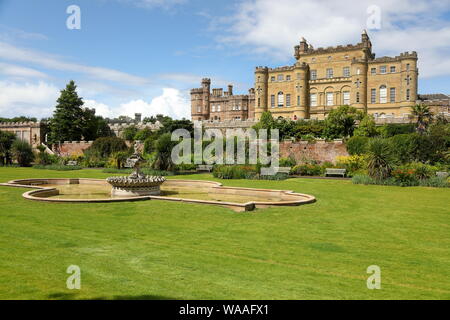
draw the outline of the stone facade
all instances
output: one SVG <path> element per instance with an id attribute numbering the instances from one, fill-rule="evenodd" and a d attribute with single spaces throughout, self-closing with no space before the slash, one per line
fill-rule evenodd
<path id="1" fill-rule="evenodd" d="M 420 102 L 424 104 L 429 106 L 431 111 L 436 114 L 440 114 L 446 116 L 450 118 L 450 95 L 440 94 L 420 94 L 419 97 Z"/>
<path id="2" fill-rule="evenodd" d="M 213 121 L 248 120 L 252 120 L 254 117 L 254 108 L 255 94 L 253 89 L 250 89 L 248 95 L 233 95 L 233 86 L 229 84 L 228 89 L 229 90 L 224 92 L 223 89 L 210 89 L 211 83 L 210 79 L 206 78 L 202 80 L 202 88 L 192 89 L 191 92 L 191 115 L 192 121 L 213 120 Z"/>
<path id="3" fill-rule="evenodd" d="M 93 141 L 64 141 L 64 143 L 56 144 L 53 145 L 53 149 L 52 151 L 60 156 L 66 157 L 71 156 L 82 156 L 85 150 L 89 148 L 92 145 Z"/>
<path id="4" fill-rule="evenodd" d="M 361 36 L 361 43 L 314 49 L 312 45 L 302 38 L 299 45 L 295 46 L 295 65 L 274 68 L 260 67 L 255 68 L 255 89 L 250 89 L 249 95 L 241 96 L 236 100 L 232 98 L 232 88 L 224 94 L 222 89 L 215 89 L 210 93 L 210 79 L 203 79 L 201 88 L 191 90 L 191 110 L 192 120 L 213 120 L 217 121 L 254 119 L 259 120 L 263 111 L 271 111 L 274 117 L 280 117 L 294 120 L 301 119 L 324 119 L 331 110 L 341 105 L 350 105 L 375 116 L 406 117 L 410 112 L 410 107 L 418 102 L 417 86 L 418 76 L 417 62 L 418 57 L 416 52 L 405 52 L 395 57 L 384 57 L 376 58 L 372 50 L 372 44 L 365 30 Z M 243 108 L 247 105 L 247 111 Z M 241 109 L 235 107 L 240 105 Z"/>
<path id="5" fill-rule="evenodd" d="M 16 137 L 21 140 L 28 142 L 34 149 L 41 144 L 45 142 L 45 127 L 42 123 L 38 122 L 7 122 L 3 123 L 0 123 L 0 131 L 6 131 L 15 133 Z"/>
<path id="6" fill-rule="evenodd" d="M 302 141 L 295 142 L 291 141 L 284 141 L 280 142 L 280 157 L 285 158 L 289 157 L 295 159 L 298 165 L 312 160 L 320 163 L 327 162 L 336 163 L 336 158 L 339 156 L 349 156 L 345 145 L 342 140 L 327 142 L 323 140 L 318 140 L 314 142 Z"/>

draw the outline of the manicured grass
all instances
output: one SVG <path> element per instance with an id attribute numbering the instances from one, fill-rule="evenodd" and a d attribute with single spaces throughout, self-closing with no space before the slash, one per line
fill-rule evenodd
<path id="1" fill-rule="evenodd" d="M 262 188 L 289 189 L 314 195 L 318 201 L 310 205 L 259 210 L 249 213 L 236 213 L 228 209 L 212 206 L 156 201 L 102 204 L 63 204 L 31 202 L 22 198 L 23 188 L 0 187 L 0 299 L 112 299 L 116 298 L 131 299 L 333 299 L 450 299 L 450 190 L 418 187 L 410 188 L 354 185 L 349 181 L 303 179 L 291 179 L 284 181 L 220 181 L 226 185 Z M 110 175 L 97 170 L 62 172 L 24 168 L 0 168 L 0 182 L 22 178 L 78 177 L 103 178 Z M 366 268 L 371 265 L 380 265 L 382 273 L 382 290 L 368 290 L 366 286 Z M 66 290 L 66 270 L 69 265 L 78 265 L 81 269 L 81 290 Z M 210 174 L 178 177 L 184 179 L 202 179 L 215 180 Z"/>

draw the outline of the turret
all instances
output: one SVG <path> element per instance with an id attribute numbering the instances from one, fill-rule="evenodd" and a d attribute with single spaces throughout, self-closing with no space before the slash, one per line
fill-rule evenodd
<path id="1" fill-rule="evenodd" d="M 309 48 L 308 44 L 305 38 L 302 37 L 299 45 L 297 46 L 295 46 L 295 51 L 294 56 L 297 60 L 299 59 L 301 54 L 307 53 Z"/>
<path id="2" fill-rule="evenodd" d="M 365 112 L 367 112 L 367 84 L 368 80 L 367 77 L 368 69 L 368 65 L 365 59 L 353 59 L 351 66 L 351 77 L 352 81 L 351 86 L 351 91 L 350 104 L 356 108 Z"/>
<path id="3" fill-rule="evenodd" d="M 263 112 L 268 109 L 268 67 L 257 67 L 255 71 L 255 120 L 259 120 Z"/>

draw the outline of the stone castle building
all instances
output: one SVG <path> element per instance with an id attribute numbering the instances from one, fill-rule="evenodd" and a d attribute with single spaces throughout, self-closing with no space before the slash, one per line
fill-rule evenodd
<path id="1" fill-rule="evenodd" d="M 221 89 L 214 89 L 210 94 L 210 79 L 202 80 L 202 88 L 191 90 L 191 104 L 192 120 L 243 120 L 252 119 L 258 121 L 264 111 L 270 111 L 275 118 L 304 119 L 324 119 L 331 110 L 341 105 L 349 105 L 375 116 L 389 115 L 395 117 L 401 117 L 410 113 L 410 107 L 415 104 L 418 98 L 417 89 L 418 76 L 417 61 L 417 52 L 406 52 L 394 57 L 384 57 L 376 58 L 372 50 L 372 43 L 364 30 L 359 44 L 315 49 L 303 37 L 295 49 L 295 57 L 296 61 L 294 65 L 274 68 L 257 67 L 255 71 L 255 89 L 251 89 L 249 95 L 233 96 L 231 89 L 223 94 Z"/>

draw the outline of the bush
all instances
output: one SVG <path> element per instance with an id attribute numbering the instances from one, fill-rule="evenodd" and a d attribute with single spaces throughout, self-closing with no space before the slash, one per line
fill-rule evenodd
<path id="1" fill-rule="evenodd" d="M 347 175 L 351 177 L 352 176 L 357 172 L 366 169 L 367 165 L 367 161 L 365 156 L 359 155 L 354 155 L 352 156 L 341 156 L 337 157 L 337 161 L 336 166 L 340 168 L 345 168 L 347 172 Z"/>
<path id="2" fill-rule="evenodd" d="M 246 165 L 215 165 L 213 171 L 213 177 L 221 179 L 253 179 L 258 174 L 256 166 Z"/>
<path id="3" fill-rule="evenodd" d="M 368 145 L 370 138 L 362 136 L 354 136 L 349 139 L 348 139 L 346 143 L 347 151 L 348 151 L 350 155 L 361 155 L 366 153 Z"/>
<path id="4" fill-rule="evenodd" d="M 91 146 L 85 152 L 86 157 L 96 157 L 104 160 L 110 157 L 114 153 L 122 151 L 126 151 L 128 148 L 124 140 L 120 138 L 116 137 L 104 137 L 96 139 Z"/>
<path id="5" fill-rule="evenodd" d="M 13 143 L 11 148 L 13 157 L 21 167 L 25 167 L 30 166 L 33 160 L 34 160 L 34 156 L 31 145 L 28 143 L 24 141 L 20 140 L 15 140 Z"/>
<path id="6" fill-rule="evenodd" d="M 291 174 L 305 176 L 319 176 L 323 174 L 325 169 L 321 166 L 316 164 L 302 164 L 296 166 L 291 169 Z"/>
<path id="7" fill-rule="evenodd" d="M 68 171 L 79 170 L 83 168 L 80 166 L 70 166 L 59 164 L 44 165 L 38 164 L 33 166 L 34 169 L 57 170 L 55 171 Z"/>
<path id="8" fill-rule="evenodd" d="M 296 161 L 294 159 L 290 158 L 280 158 L 279 161 L 279 166 L 282 167 L 292 167 L 296 165 Z"/>
<path id="9" fill-rule="evenodd" d="M 367 167 L 370 178 L 371 177 L 374 179 L 381 180 L 385 179 L 389 177 L 395 163 L 395 160 L 392 154 L 391 148 L 391 144 L 387 140 L 379 138 L 371 140 L 368 146 L 367 161 Z"/>
<path id="10" fill-rule="evenodd" d="M 422 163 L 418 162 L 413 162 L 408 164 L 400 166 L 396 169 L 407 171 L 413 171 L 414 175 L 417 180 L 423 180 L 428 179 L 434 176 L 438 170 L 438 168 L 437 167 Z"/>
<path id="11" fill-rule="evenodd" d="M 352 177 L 352 183 L 355 184 L 371 185 L 376 184 L 376 181 L 374 179 L 367 175 L 359 174 L 357 174 Z"/>
<path id="12" fill-rule="evenodd" d="M 406 187 L 413 186 L 419 186 L 445 188 L 450 186 L 449 182 L 446 178 L 432 177 L 428 179 L 420 180 L 415 179 L 413 175 L 409 173 L 401 172 L 403 173 L 392 173 L 397 176 L 386 179 L 374 179 L 367 175 L 360 175 L 360 174 L 353 176 L 352 181 L 353 184 L 375 185 L 396 186 Z"/>
<path id="13" fill-rule="evenodd" d="M 156 170 L 149 168 L 141 168 L 141 172 L 145 174 L 145 175 L 154 176 L 170 176 L 174 175 L 174 173 L 169 171 L 160 170 Z M 124 169 L 110 168 L 106 168 L 102 170 L 103 173 L 118 174 L 128 175 L 132 173 L 134 169 Z"/>
<path id="14" fill-rule="evenodd" d="M 435 176 L 428 179 L 422 180 L 420 182 L 420 186 L 431 187 L 443 188 L 450 187 L 450 182 L 449 184 L 448 178 L 438 177 Z"/>
<path id="15" fill-rule="evenodd" d="M 414 133 L 415 131 L 415 124 L 384 124 L 383 126 L 379 127 L 378 126 L 378 131 L 381 136 L 381 137 L 386 138 L 392 137 L 396 135 Z"/>
<path id="16" fill-rule="evenodd" d="M 397 169 L 392 172 L 392 177 L 399 186 L 415 186 L 419 185 L 419 181 L 416 177 L 415 174 L 415 170 L 410 169 L 408 170 L 401 169 Z"/>

